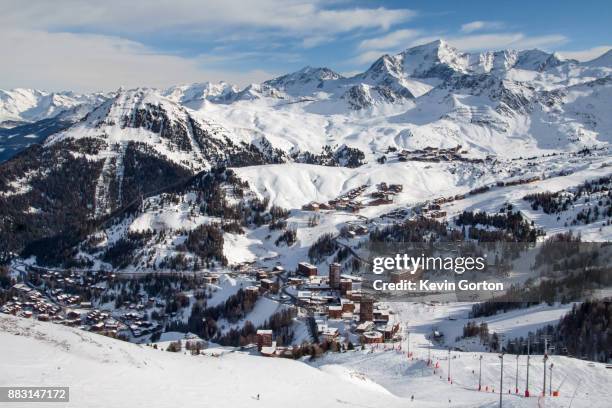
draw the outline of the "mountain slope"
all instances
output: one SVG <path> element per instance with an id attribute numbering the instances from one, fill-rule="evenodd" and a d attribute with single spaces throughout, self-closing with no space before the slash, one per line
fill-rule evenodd
<path id="1" fill-rule="evenodd" d="M 11 122 L 15 123 L 24 122 L 33 122 L 54 117 L 71 108 L 81 105 L 87 105 L 90 109 L 97 104 L 104 100 L 105 96 L 101 94 L 90 94 L 82 95 L 71 92 L 66 92 L 50 93 L 34 89 L 26 89 L 19 88 L 11 90 L 0 90 L 0 126 L 4 122 Z"/>
<path id="2" fill-rule="evenodd" d="M 217 407 L 258 407 L 264 405 L 268 407 L 286 407 L 289 400 L 297 407 L 323 406 L 328 407 L 342 407 L 358 405 L 396 407 L 404 406 L 405 401 L 372 387 L 365 381 L 348 382 L 299 362 L 283 359 L 269 359 L 236 353 L 225 354 L 220 357 L 195 356 L 160 351 L 61 326 L 2 315 L 0 319 L 0 346 L 13 351 L 0 361 L 0 386 L 70 386 L 70 406 L 106 407 L 111 406 L 136 406 L 145 401 L 148 407 L 165 407 L 177 405 L 188 407 L 212 406 Z"/>
<path id="3" fill-rule="evenodd" d="M 66 243 L 69 248 L 77 242 L 93 220 L 98 220 L 158 190 L 186 181 L 197 173 L 217 166 L 228 165 L 238 166 L 282 162 L 282 156 L 261 137 L 250 139 L 231 138 L 231 134 L 194 116 L 185 108 L 165 98 L 153 90 L 138 89 L 130 91 L 122 91 L 93 110 L 81 121 L 49 137 L 43 145 L 35 145 L 0 166 L 0 216 L 4 221 L 0 227 L 0 251 L 21 251 L 28 245 L 33 245 L 33 252 L 49 253 L 49 245 L 61 245 L 54 248 L 57 253 Z"/>
<path id="4" fill-rule="evenodd" d="M 357 180 L 409 180 L 419 192 L 416 196 L 426 198 L 440 188 L 451 190 L 476 187 L 479 181 L 506 177 L 521 170 L 514 163 L 524 157 L 567 155 L 607 148 L 612 138 L 612 125 L 608 113 L 612 92 L 612 68 L 606 67 L 606 55 L 587 64 L 559 60 L 555 55 L 536 50 L 462 53 L 440 40 L 406 50 L 394 56 L 384 55 L 364 73 L 346 78 L 326 68 L 306 68 L 260 84 L 252 84 L 242 89 L 226 84 L 201 83 L 159 90 L 151 89 L 118 90 L 93 109 L 80 104 L 49 119 L 0 131 L 0 148 L 6 152 L 45 139 L 0 166 L 0 251 L 21 251 L 30 246 L 50 253 L 48 245 L 67 241 L 71 250 L 96 228 L 92 225 L 135 203 L 218 166 L 252 168 L 244 174 L 257 179 L 261 165 L 294 162 L 313 166 L 271 166 L 262 171 L 266 179 L 253 182 L 254 186 L 266 185 L 260 195 L 300 206 L 306 198 L 317 199 L 323 173 L 333 175 L 333 186 L 344 191 Z M 439 157 L 414 167 L 403 164 L 399 153 L 431 149 L 454 149 L 460 157 Z M 318 171 L 320 165 L 351 167 L 354 171 Z M 287 177 L 295 174 L 307 184 L 297 187 Z M 427 173 L 436 170 L 435 182 L 426 187 Z M 288 198 L 288 190 L 308 192 Z M 394 172 L 409 172 L 415 167 L 419 170 L 403 177 Z"/>

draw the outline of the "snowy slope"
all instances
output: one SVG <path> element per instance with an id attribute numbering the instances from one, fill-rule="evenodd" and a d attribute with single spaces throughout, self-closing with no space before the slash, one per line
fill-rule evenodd
<path id="1" fill-rule="evenodd" d="M 536 50 L 464 53 L 439 40 L 392 55 L 381 56 L 366 72 L 347 78 L 327 68 L 308 68 L 241 89 L 226 83 L 181 85 L 163 90 L 149 89 L 121 90 L 89 113 L 84 120 L 53 134 L 45 141 L 45 150 L 68 143 L 72 156 L 101 164 L 89 205 L 97 219 L 136 199 L 140 191 L 148 194 L 150 181 L 158 181 L 157 189 L 221 163 L 233 168 L 255 194 L 286 209 L 297 209 L 311 201 L 324 202 L 365 183 L 371 189 L 380 182 L 403 184 L 405 190 L 394 198 L 394 204 L 364 209 L 360 215 L 371 219 L 391 210 L 408 207 L 437 197 L 468 193 L 472 189 L 520 177 L 537 177 L 547 179 L 530 185 L 492 191 L 445 207 L 450 216 L 463 209 L 478 208 L 478 200 L 498 206 L 509 200 L 530 215 L 520 193 L 539 185 L 544 192 L 555 184 L 547 180 L 563 172 L 577 174 L 565 184 L 593 177 L 607 166 L 612 129 L 608 106 L 612 96 L 612 71 L 605 55 L 588 63 L 560 59 L 555 55 Z M 346 220 L 346 214 L 325 215 L 320 228 L 302 229 L 310 215 L 294 211 L 287 223 L 299 226 L 297 247 L 288 250 L 272 245 L 276 237 L 261 228 L 247 231 L 244 235 L 226 234 L 224 252 L 230 263 L 296 254 L 286 259 L 292 264 L 322 232 L 336 232 Z M 194 205 L 141 215 L 128 230 L 193 228 L 216 220 L 189 214 Z M 351 168 L 299 163 L 304 155 L 318 156 L 327 149 L 334 152 L 345 146 L 363 153 L 363 165 Z M 398 151 L 431 148 L 459 148 L 463 160 L 400 161 Z M 10 175 L 2 194 L 11 197 L 31 191 L 33 169 Z M 560 224 L 534 213 L 534 220 L 550 227 L 550 232 L 562 230 Z M 589 238 L 609 239 L 608 227 L 599 232 L 587 227 Z M 172 169 L 177 170 L 165 180 L 158 180 Z M 597 153 L 576 155 L 585 148 Z M 141 170 L 139 166 L 150 161 L 155 163 Z M 46 210 L 39 204 L 30 207 Z"/>
<path id="2" fill-rule="evenodd" d="M 242 89 L 224 82 L 214 84 L 207 82 L 172 87 L 162 90 L 146 90 L 147 97 L 156 100 L 138 102 L 158 104 L 159 100 L 196 111 L 189 114 L 224 130 L 231 136 L 247 142 L 264 137 L 275 148 L 291 154 L 296 151 L 318 153 L 325 146 L 349 145 L 376 156 L 388 146 L 403 148 L 462 145 L 475 153 L 516 157 L 540 152 L 571 151 L 611 141 L 612 127 L 607 110 L 610 98 L 612 68 L 609 63 L 609 53 L 586 63 L 560 59 L 556 55 L 537 50 L 505 50 L 470 53 L 462 52 L 439 40 L 405 50 L 395 55 L 383 55 L 364 72 L 347 79 L 328 68 L 306 68 L 257 84 L 252 84 Z M 68 107 L 96 99 L 96 95 L 78 95 L 68 92 L 53 94 L 31 90 L 17 89 L 1 93 L 0 118 L 29 121 L 54 116 Z M 127 102 L 135 107 L 139 103 Z"/>
<path id="3" fill-rule="evenodd" d="M 226 354 L 220 357 L 193 356 L 160 351 L 61 326 L 2 315 L 0 319 L 0 344 L 3 349 L 13 351 L 0 360 L 0 386 L 69 386 L 71 403 L 66 406 L 83 407 L 134 406 L 163 407 L 175 406 L 196 407 L 206 406 L 223 407 L 286 407 L 289 402 L 298 407 L 341 407 L 361 405 L 395 407 L 405 406 L 406 401 L 371 387 L 367 382 L 338 381 L 331 375 L 301 363 L 284 359 L 269 359 L 236 353 Z"/>
<path id="4" fill-rule="evenodd" d="M 359 373 L 401 397 L 415 396 L 414 406 L 441 404 L 449 406 L 494 407 L 499 404 L 500 360 L 497 353 L 452 351 L 451 368 L 452 383 L 448 383 L 448 348 L 430 343 L 429 337 L 434 329 L 445 333 L 445 337 L 453 337 L 453 326 L 465 323 L 470 304 L 449 304 L 433 305 L 402 302 L 389 305 L 396 314 L 395 319 L 407 326 L 410 346 L 405 339 L 402 343 L 402 352 L 384 346 L 340 354 L 332 352 L 312 364 L 329 372 L 336 372 L 343 369 Z M 531 398 L 522 398 L 525 388 L 526 356 L 521 356 L 519 360 L 519 395 L 515 395 L 516 369 L 516 356 L 507 354 L 504 360 L 503 407 L 567 407 L 573 399 L 572 407 L 608 407 L 608 391 L 612 383 L 612 372 L 603 365 L 560 356 L 552 356 L 550 362 L 554 362 L 553 390 L 559 390 L 560 397 L 538 398 L 542 390 L 542 355 L 532 355 L 530 367 L 530 386 Z M 546 324 L 562 315 L 565 307 L 538 306 L 533 309 L 528 309 L 487 318 L 496 329 L 503 333 L 512 334 Z M 479 358 L 482 354 L 482 392 L 478 391 Z M 414 354 L 413 358 L 407 358 L 406 353 L 408 349 Z M 430 355 L 433 362 L 431 368 L 426 362 Z"/>
<path id="5" fill-rule="evenodd" d="M 384 55 L 365 72 L 350 78 L 343 78 L 324 68 L 307 68 L 266 82 L 265 87 L 278 90 L 269 97 L 261 93 L 247 100 L 243 98 L 232 103 L 205 103 L 192 107 L 236 134 L 265 135 L 272 145 L 286 151 L 320 151 L 324 145 L 345 145 L 362 149 L 370 159 L 381 154 L 387 147 L 406 148 L 462 145 L 475 154 L 508 157 L 560 151 L 575 151 L 584 147 L 609 143 L 612 130 L 607 109 L 610 99 L 612 69 L 607 66 L 605 58 L 582 64 L 537 50 L 519 51 L 508 50 L 470 54 L 461 52 L 440 41 L 412 48 L 393 56 Z M 241 92 L 252 92 L 252 87 Z"/>
<path id="6" fill-rule="evenodd" d="M 86 105 L 90 109 L 105 98 L 103 94 L 96 94 L 82 95 L 69 92 L 49 93 L 41 90 L 16 88 L 11 90 L 0 90 L 0 123 L 7 121 L 22 122 L 33 122 L 54 117 L 63 112 L 71 108 L 81 105 Z"/>

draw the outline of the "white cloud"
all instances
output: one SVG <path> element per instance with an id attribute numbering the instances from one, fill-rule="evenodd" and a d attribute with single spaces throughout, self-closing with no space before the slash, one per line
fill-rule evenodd
<path id="1" fill-rule="evenodd" d="M 137 42 L 109 36 L 0 29 L 0 45 L 5 63 L 0 64 L 0 76 L 1 86 L 9 88 L 26 86 L 51 90 L 69 89 L 79 91 L 113 90 L 119 86 L 134 87 L 140 86 L 163 87 L 179 83 L 223 80 L 241 85 L 268 79 L 274 74 L 257 70 L 245 72 L 235 72 L 207 67 L 207 62 L 212 59 L 205 56 L 187 58 L 159 53 Z"/>
<path id="2" fill-rule="evenodd" d="M 366 64 L 370 64 L 383 55 L 392 53 L 392 51 L 371 50 L 361 53 L 349 61 L 349 62 L 353 64 L 361 65 Z"/>
<path id="3" fill-rule="evenodd" d="M 302 44 L 304 48 L 312 48 L 324 43 L 326 43 L 334 39 L 329 36 L 325 35 L 314 35 L 312 36 L 306 37 L 302 40 Z"/>
<path id="4" fill-rule="evenodd" d="M 283 48 L 298 47 L 309 48 L 334 40 L 337 36 L 349 34 L 359 35 L 365 31 L 388 31 L 393 25 L 410 20 L 416 13 L 407 9 L 399 9 L 355 7 L 345 2 L 337 2 L 332 9 L 326 0 L 261 0 L 255 1 L 233 0 L 130 0 L 81 1 L 69 0 L 3 0 L 0 16 L 0 46 L 3 51 L 3 62 L 12 61 L 0 65 L 0 87 L 26 86 L 50 89 L 65 88 L 79 90 L 113 89 L 120 85 L 166 86 L 174 83 L 221 79 L 239 84 L 267 80 L 272 74 L 256 70 L 238 73 L 232 59 L 267 61 L 280 60 L 286 62 L 295 60 L 295 55 L 275 49 L 274 44 L 284 44 Z M 142 38 L 153 43 L 160 38 L 166 45 L 176 43 L 178 48 L 186 38 L 191 49 L 201 42 L 203 51 L 213 48 L 207 55 L 186 57 L 155 49 L 144 44 Z M 248 53 L 244 49 L 262 51 L 258 54 Z M 231 45 L 236 45 L 233 54 Z"/>
<path id="5" fill-rule="evenodd" d="M 466 33 L 470 33 L 475 31 L 486 30 L 493 30 L 502 28 L 504 25 L 503 23 L 494 21 L 472 21 L 461 26 L 461 31 Z"/>
<path id="6" fill-rule="evenodd" d="M 420 34 L 420 30 L 408 29 L 403 29 L 394 31 L 384 36 L 365 40 L 359 44 L 359 48 L 365 50 L 376 50 L 392 48 L 403 45 L 406 46 L 410 40 L 412 40 Z"/>
<path id="7" fill-rule="evenodd" d="M 588 49 L 583 50 L 571 51 L 561 51 L 557 53 L 563 58 L 570 59 L 575 59 L 579 61 L 589 61 L 598 57 L 612 49 L 612 45 L 607 45 L 603 46 L 599 46 Z"/>
<path id="8" fill-rule="evenodd" d="M 44 0 L 6 0 L 0 18 L 0 25 L 52 30 L 84 30 L 105 33 L 135 34 L 140 33 L 155 33 L 160 30 L 175 31 L 183 34 L 208 36 L 235 30 L 245 31 L 251 29 L 279 31 L 291 36 L 330 35 L 361 29 L 377 29 L 388 30 L 391 26 L 411 19 L 416 14 L 409 9 L 365 8 L 325 8 L 326 1 L 320 0 L 260 0 L 256 1 L 232 0 L 185 0 L 180 2 L 169 0 L 109 0 L 97 2 L 77 2 L 70 0 L 56 0 L 52 2 Z"/>

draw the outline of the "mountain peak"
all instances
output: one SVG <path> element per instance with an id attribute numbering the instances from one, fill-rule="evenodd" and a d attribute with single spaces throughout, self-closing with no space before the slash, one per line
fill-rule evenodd
<path id="1" fill-rule="evenodd" d="M 306 66 L 299 70 L 264 82 L 263 85 L 269 86 L 292 95 L 299 95 L 310 94 L 324 88 L 327 81 L 334 81 L 345 77 L 326 67 L 316 67 Z"/>
<path id="2" fill-rule="evenodd" d="M 403 72 L 409 76 L 420 77 L 445 77 L 454 72 L 465 72 L 465 67 L 469 64 L 468 55 L 460 52 L 445 41 L 440 38 L 434 41 L 409 48 L 394 57 L 401 63 Z"/>
<path id="3" fill-rule="evenodd" d="M 529 70 L 540 71 L 557 66 L 565 62 L 558 57 L 558 55 L 549 53 L 538 49 L 531 49 L 529 50 L 518 51 L 516 61 L 513 65 L 514 68 Z"/>
<path id="4" fill-rule="evenodd" d="M 179 102 L 193 108 L 197 108 L 204 101 L 217 101 L 222 102 L 231 98 L 231 96 L 238 92 L 238 88 L 231 84 L 224 81 L 220 81 L 216 83 L 207 81 L 203 82 L 173 86 L 162 91 L 162 95 L 174 101 Z"/>
<path id="5" fill-rule="evenodd" d="M 612 68 L 612 49 L 609 49 L 608 51 L 596 58 L 591 60 L 584 63 L 585 65 L 592 66 L 605 67 Z"/>
<path id="6" fill-rule="evenodd" d="M 399 54 L 406 54 L 408 55 L 422 53 L 433 52 L 431 53 L 450 52 L 457 53 L 458 51 L 447 42 L 441 39 L 438 39 L 427 43 L 421 44 L 408 48 Z"/>
<path id="7" fill-rule="evenodd" d="M 54 117 L 65 111 L 78 105 L 85 104 L 92 106 L 105 97 L 99 94 L 80 95 L 70 91 L 54 92 L 47 92 L 37 89 L 19 88 L 8 90 L 0 90 L 0 123 L 6 121 L 27 122 L 31 122 Z"/>
<path id="8" fill-rule="evenodd" d="M 306 83 L 312 81 L 322 81 L 339 79 L 343 77 L 334 71 L 326 67 L 318 67 L 306 66 L 301 69 L 264 82 L 266 84 L 273 85 L 292 83 Z"/>

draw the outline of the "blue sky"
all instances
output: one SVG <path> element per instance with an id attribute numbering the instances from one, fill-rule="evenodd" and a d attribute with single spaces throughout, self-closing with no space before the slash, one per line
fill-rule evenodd
<path id="1" fill-rule="evenodd" d="M 166 86 L 181 83 L 224 80 L 241 85 L 264 80 L 306 66 L 327 66 L 342 73 L 351 73 L 364 70 L 382 53 L 394 53 L 409 47 L 439 38 L 464 51 L 512 48 L 518 49 L 535 48 L 560 52 L 563 56 L 587 60 L 604 52 L 612 46 L 612 2 L 602 0 L 585 2 L 524 0 L 504 1 L 403 1 L 205 0 L 145 0 L 120 1 L 28 0 L 0 0 L 0 45 L 6 60 L 13 63 L 0 65 L 0 88 L 33 87 L 52 90 L 69 89 L 80 91 L 109 90 L 122 86 Z"/>

